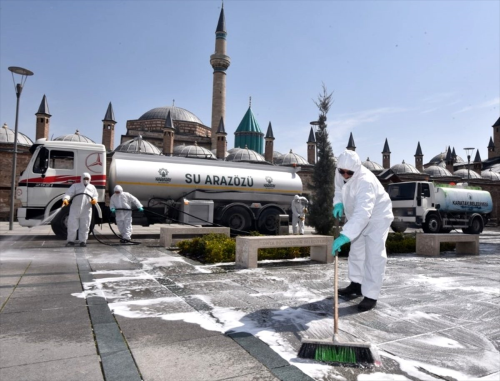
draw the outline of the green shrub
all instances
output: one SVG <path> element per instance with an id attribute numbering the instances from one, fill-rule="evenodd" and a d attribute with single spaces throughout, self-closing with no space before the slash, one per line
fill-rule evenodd
<path id="1" fill-rule="evenodd" d="M 412 253 L 416 252 L 416 237 L 414 233 L 389 233 L 386 243 L 386 250 L 388 254 Z M 440 251 L 453 251 L 455 248 L 455 243 L 440 243 Z M 339 256 L 348 256 L 350 248 L 350 242 L 342 247 Z"/>
<path id="2" fill-rule="evenodd" d="M 235 239 L 226 236 L 222 234 L 209 234 L 201 237 L 181 241 L 177 243 L 181 254 L 204 263 L 210 263 L 235 262 Z M 258 260 L 277 259 L 291 259 L 301 257 L 310 257 L 310 247 L 291 247 L 289 248 L 277 248 L 259 249 L 258 254 Z M 251 232 L 251 236 L 259 236 L 259 233 Z"/>

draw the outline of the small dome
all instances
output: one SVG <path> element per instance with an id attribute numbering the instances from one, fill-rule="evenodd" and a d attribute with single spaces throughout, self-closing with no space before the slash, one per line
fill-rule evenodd
<path id="1" fill-rule="evenodd" d="M 483 179 L 487 179 L 493 181 L 500 181 L 500 173 L 495 172 L 490 169 L 489 170 L 485 170 L 481 172 L 481 176 Z"/>
<path id="2" fill-rule="evenodd" d="M 212 149 L 211 151 L 216 157 L 217 155 L 217 149 Z M 230 154 L 228 153 L 230 152 L 226 151 L 225 156 L 226 157 Z"/>
<path id="3" fill-rule="evenodd" d="M 171 117 L 173 121 L 177 120 L 182 121 L 195 122 L 203 125 L 202 121 L 193 113 L 185 109 L 173 106 L 166 106 L 154 108 L 143 114 L 138 120 L 142 120 L 161 119 L 166 120 L 170 110 Z"/>
<path id="4" fill-rule="evenodd" d="M 394 174 L 405 174 L 414 173 L 419 174 L 420 172 L 413 166 L 409 164 L 405 163 L 404 159 L 402 163 L 403 164 L 397 164 L 391 167 L 391 171 L 392 170 Z"/>
<path id="5" fill-rule="evenodd" d="M 142 136 L 139 136 L 131 140 L 125 142 L 117 147 L 113 152 L 120 152 L 135 153 L 155 155 L 161 155 L 161 151 L 155 146 L 153 144 L 142 139 Z"/>
<path id="6" fill-rule="evenodd" d="M 208 159 L 217 160 L 216 155 L 209 150 L 203 147 L 199 146 L 195 143 L 194 145 L 179 145 L 174 148 L 173 156 L 191 158 Z"/>
<path id="7" fill-rule="evenodd" d="M 0 143 L 14 143 L 15 136 L 15 132 L 8 128 L 7 124 L 4 123 L 4 124 L 0 130 Z M 30 138 L 23 134 L 18 131 L 17 138 L 17 144 L 20 145 L 27 146 L 31 146 L 34 144 L 33 143 Z"/>
<path id="8" fill-rule="evenodd" d="M 230 150 L 232 152 L 226 157 L 225 161 L 242 162 L 240 161 L 247 162 L 265 162 L 265 158 L 263 156 L 256 152 L 247 148 L 237 148 Z"/>
<path id="9" fill-rule="evenodd" d="M 282 154 L 281 153 L 277 151 L 273 151 L 273 159 L 275 160 L 280 157 L 284 155 Z"/>
<path id="10" fill-rule="evenodd" d="M 362 165 L 371 171 L 382 171 L 384 168 L 382 166 L 375 162 L 370 161 L 370 160 L 368 157 L 367 160 L 363 162 L 362 161 Z"/>
<path id="11" fill-rule="evenodd" d="M 445 161 L 446 157 L 447 151 L 445 151 L 433 157 L 429 162 L 431 164 L 437 164 Z M 457 155 L 456 158 L 456 163 L 463 163 L 464 161 L 461 157 Z"/>
<path id="12" fill-rule="evenodd" d="M 425 168 L 423 172 L 431 176 L 432 177 L 440 177 L 453 176 L 453 174 L 444 167 L 443 167 L 436 165 L 432 165 L 427 168 Z"/>
<path id="13" fill-rule="evenodd" d="M 57 141 L 77 142 L 92 143 L 96 144 L 95 143 L 95 142 L 89 138 L 85 136 L 80 134 L 79 130 L 76 130 L 74 134 L 62 135 L 52 140 Z"/>
<path id="14" fill-rule="evenodd" d="M 457 176 L 461 177 L 463 180 L 472 179 L 481 179 L 482 177 L 474 171 L 472 170 L 468 171 L 468 169 L 461 169 L 454 172 L 454 175 Z"/>
<path id="15" fill-rule="evenodd" d="M 308 166 L 310 165 L 306 159 L 299 155 L 294 153 L 293 153 L 291 149 L 290 152 L 279 157 L 275 159 L 275 164 L 284 166 L 289 165 L 304 166 Z"/>

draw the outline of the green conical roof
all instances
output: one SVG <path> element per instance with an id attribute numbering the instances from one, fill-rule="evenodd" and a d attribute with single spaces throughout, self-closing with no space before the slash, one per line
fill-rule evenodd
<path id="1" fill-rule="evenodd" d="M 239 125 L 235 133 L 235 147 L 243 148 L 247 148 L 252 150 L 260 154 L 264 153 L 263 152 L 263 139 L 264 135 L 261 130 L 250 107 L 249 108 Z"/>
<path id="2" fill-rule="evenodd" d="M 262 132 L 256 119 L 250 107 L 249 108 L 246 113 L 239 125 L 236 131 L 236 133 L 241 132 L 253 132 L 262 133 Z"/>

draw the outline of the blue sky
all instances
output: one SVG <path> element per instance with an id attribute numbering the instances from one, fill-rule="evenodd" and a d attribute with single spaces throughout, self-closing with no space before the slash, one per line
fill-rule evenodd
<path id="1" fill-rule="evenodd" d="M 420 140 L 425 163 L 448 146 L 453 146 L 459 156 L 466 158 L 464 147 L 477 147 L 483 160 L 487 158 L 487 146 L 493 131 L 491 127 L 500 115 L 500 1 L 226 1 L 224 5 L 227 30 L 227 53 L 232 59 L 227 74 L 226 130 L 230 149 L 234 144 L 234 132 L 248 108 L 250 95 L 254 113 L 264 133 L 271 121 L 275 138 L 275 150 L 285 153 L 291 150 L 305 157 L 311 121 L 317 119 L 318 111 L 314 103 L 324 84 L 333 94 L 334 102 L 328 115 L 328 127 L 335 156 L 344 150 L 352 131 L 360 158 L 382 163 L 381 153 L 386 137 L 392 152 L 391 165 L 404 161 L 413 164 L 416 147 Z M 43 1 L 12 1 L 0 0 L 0 122 L 14 129 L 16 96 L 8 66 L 24 67 L 36 73 L 26 83 L 21 99 L 19 131 L 35 139 L 35 114 L 45 93 L 52 116 L 50 136 L 56 137 L 77 130 L 97 142 L 101 143 L 102 119 L 111 100 L 117 121 L 115 147 L 126 130 L 126 121 L 138 118 L 149 109 L 172 104 L 190 110 L 209 126 L 211 118 L 212 70 L 208 60 L 215 47 L 215 30 L 220 11 L 221 1 Z"/>

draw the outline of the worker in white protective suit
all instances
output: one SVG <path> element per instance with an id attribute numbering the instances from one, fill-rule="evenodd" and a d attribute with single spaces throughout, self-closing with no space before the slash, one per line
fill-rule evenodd
<path id="1" fill-rule="evenodd" d="M 110 209 L 112 213 L 116 213 L 116 222 L 122 238 L 119 242 L 125 243 L 131 240 L 132 230 L 132 206 L 134 205 L 140 212 L 144 211 L 143 206 L 138 199 L 128 192 L 124 192 L 122 187 L 119 185 L 115 185 L 114 192 L 110 200 Z"/>
<path id="2" fill-rule="evenodd" d="M 307 198 L 299 196 L 300 195 L 295 195 L 293 200 L 291 204 L 292 218 L 292 222 L 293 234 L 297 234 L 297 230 L 300 235 L 304 235 L 304 229 L 305 215 L 307 212 L 307 206 L 308 202 Z"/>
<path id="3" fill-rule="evenodd" d="M 96 187 L 90 183 L 91 177 L 89 173 L 83 173 L 79 183 L 74 183 L 67 191 L 63 197 L 63 208 L 69 204 L 69 200 L 72 199 L 67 224 L 67 241 L 66 246 L 74 246 L 77 232 L 78 230 L 78 238 L 81 246 L 85 248 L 90 228 L 92 213 L 92 205 L 97 204 L 98 196 Z"/>
<path id="4" fill-rule="evenodd" d="M 344 225 L 340 236 L 334 241 L 332 255 L 339 251 L 342 245 L 351 242 L 348 260 L 348 277 L 351 282 L 347 287 L 338 290 L 338 295 L 348 295 L 365 296 L 357 308 L 361 311 L 366 311 L 375 307 L 378 300 L 384 277 L 387 258 L 385 244 L 393 217 L 391 200 L 382 185 L 372 172 L 363 166 L 359 157 L 354 151 L 346 150 L 338 157 L 337 170 L 335 176 L 335 188 L 333 217 L 340 218 L 344 212 L 347 220 Z"/>

